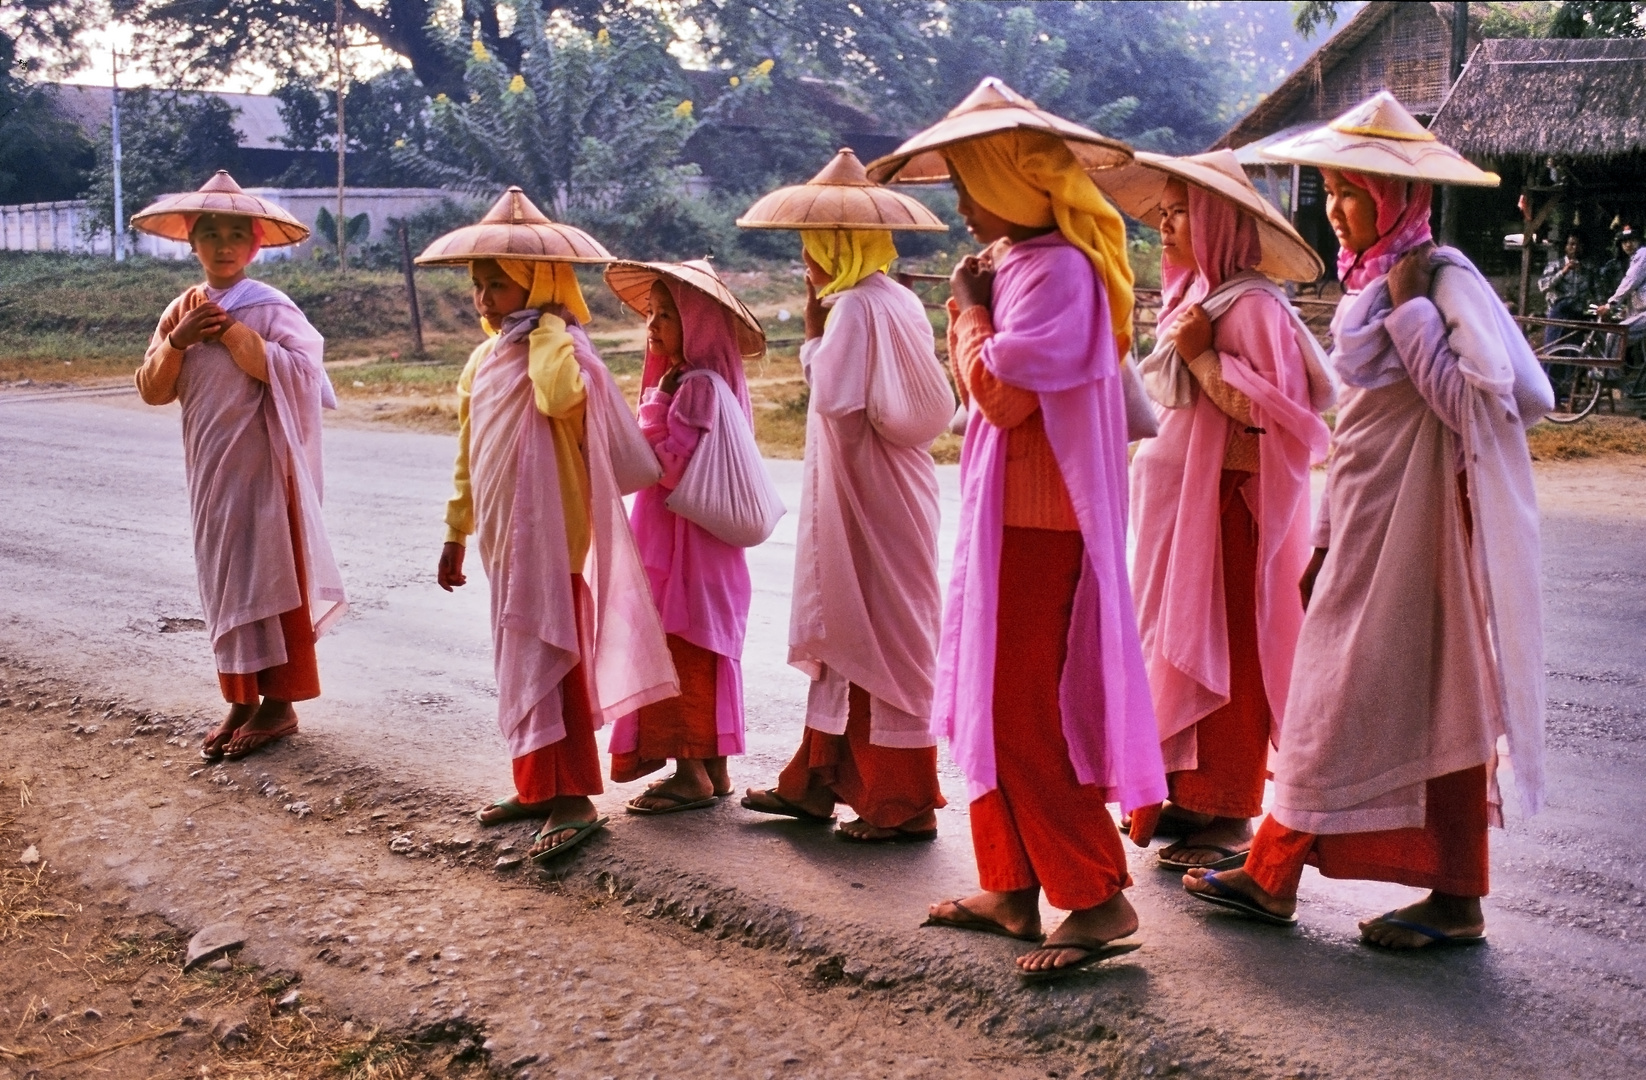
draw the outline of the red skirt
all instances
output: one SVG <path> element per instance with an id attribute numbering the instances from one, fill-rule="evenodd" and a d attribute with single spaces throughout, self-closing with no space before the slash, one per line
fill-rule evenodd
<path id="1" fill-rule="evenodd" d="M 562 684 L 562 710 L 565 738 L 513 759 L 513 774 L 519 800 L 524 803 L 538 803 L 559 797 L 592 796 L 602 792 L 603 787 L 591 705 L 581 664 L 568 672 Z M 574 601 L 578 610 L 577 626 L 581 629 L 588 623 L 583 614 L 592 600 L 581 576 L 574 574 L 572 580 Z M 580 642 L 585 656 L 590 643 Z"/>
<path id="2" fill-rule="evenodd" d="M 830 735 L 807 726 L 799 749 L 778 779 L 777 792 L 784 798 L 798 803 L 818 789 L 825 789 L 875 828 L 893 829 L 946 804 L 938 784 L 936 747 L 904 748 L 877 746 L 870 741 L 870 694 L 854 683 L 849 689 L 847 726 L 844 735 Z"/>
<path id="3" fill-rule="evenodd" d="M 666 639 L 682 689 L 679 695 L 641 707 L 636 715 L 638 742 L 633 752 L 613 755 L 611 777 L 614 782 L 628 782 L 663 768 L 670 759 L 707 759 L 719 757 L 717 717 L 717 682 L 718 654 L 670 633 Z"/>
<path id="4" fill-rule="evenodd" d="M 993 710 L 997 787 L 970 804 L 970 818 L 981 888 L 1002 893 L 1041 886 L 1052 906 L 1073 912 L 1099 906 L 1131 883 L 1119 834 L 1099 787 L 1081 784 L 1076 777 L 1062 730 L 1059 690 L 1074 597 L 1085 553 L 1081 533 L 1008 527 L 1004 529 L 999 588 L 998 642 L 1011 644 L 997 649 Z"/>

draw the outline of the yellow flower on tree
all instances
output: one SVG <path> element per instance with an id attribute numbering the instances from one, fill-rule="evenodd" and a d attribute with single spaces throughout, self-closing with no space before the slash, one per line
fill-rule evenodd
<path id="1" fill-rule="evenodd" d="M 472 43 L 472 53 L 473 59 L 479 62 L 487 62 L 490 58 L 489 54 L 482 40 L 475 38 Z"/>
<path id="2" fill-rule="evenodd" d="M 738 76 L 734 75 L 729 78 L 729 85 L 733 87 L 740 85 L 741 80 Z"/>
<path id="3" fill-rule="evenodd" d="M 762 61 L 753 69 L 755 74 L 764 76 L 769 75 L 775 65 L 775 61 L 769 58 Z"/>
<path id="4" fill-rule="evenodd" d="M 693 107 L 693 102 L 689 99 L 680 102 L 673 111 L 675 117 L 684 119 L 692 117 Z"/>
<path id="5" fill-rule="evenodd" d="M 605 28 L 601 28 L 596 35 L 596 40 L 599 45 L 609 45 L 610 41 L 610 36 L 609 31 Z"/>
<path id="6" fill-rule="evenodd" d="M 526 83 L 521 74 L 515 74 L 508 85 L 508 91 L 513 94 L 519 94 L 524 92 L 526 88 Z"/>

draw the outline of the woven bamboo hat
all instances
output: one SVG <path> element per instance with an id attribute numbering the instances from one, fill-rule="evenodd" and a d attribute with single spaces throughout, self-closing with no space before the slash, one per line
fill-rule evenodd
<path id="1" fill-rule="evenodd" d="M 1222 150 L 1185 157 L 1176 157 L 1139 151 L 1131 164 L 1105 170 L 1094 170 L 1090 175 L 1097 186 L 1128 215 L 1158 228 L 1160 206 L 1168 180 L 1179 179 L 1231 202 L 1256 222 L 1263 256 L 1256 269 L 1272 277 L 1296 281 L 1316 281 L 1325 271 L 1319 256 L 1295 230 L 1282 214 L 1251 185 L 1233 151 Z"/>
<path id="2" fill-rule="evenodd" d="M 904 142 L 894 153 L 873 161 L 867 168 L 868 179 L 884 183 L 935 183 L 949 180 L 949 169 L 941 151 L 948 146 L 1011 130 L 1039 130 L 1063 139 L 1082 166 L 1088 170 L 1118 166 L 1132 160 L 1132 151 L 1126 144 L 1045 111 L 995 77 L 985 77 L 973 91 L 943 119 Z"/>
<path id="3" fill-rule="evenodd" d="M 874 183 L 852 149 L 843 147 L 821 171 L 805 184 L 781 187 L 758 200 L 735 222 L 740 227 L 758 229 L 947 231 L 949 227 L 920 202 Z"/>
<path id="4" fill-rule="evenodd" d="M 593 264 L 610 262 L 614 256 L 589 234 L 571 225 L 552 221 L 537 208 L 518 186 L 510 186 L 477 224 L 462 227 L 437 238 L 414 261 L 420 265 L 460 265 L 482 259 Z"/>
<path id="5" fill-rule="evenodd" d="M 261 223 L 262 247 L 277 247 L 299 243 L 308 237 L 310 230 L 288 212 L 274 203 L 244 192 L 226 171 L 220 169 L 199 189 L 193 192 L 165 196 L 131 217 L 132 226 L 141 231 L 185 243 L 189 242 L 189 225 L 202 214 L 223 214 L 253 218 Z"/>
<path id="6" fill-rule="evenodd" d="M 1325 125 L 1264 148 L 1260 154 L 1275 161 L 1439 184 L 1487 187 L 1499 186 L 1500 176 L 1478 168 L 1423 127 L 1390 92 L 1382 91 Z"/>
<path id="7" fill-rule="evenodd" d="M 649 293 L 654 282 L 665 277 L 703 293 L 730 311 L 736 319 L 739 351 L 746 360 L 758 359 L 766 353 L 765 332 L 758 318 L 728 287 L 707 260 L 694 260 L 678 263 L 613 260 L 603 273 L 607 284 L 624 304 L 644 317 L 650 312 Z"/>

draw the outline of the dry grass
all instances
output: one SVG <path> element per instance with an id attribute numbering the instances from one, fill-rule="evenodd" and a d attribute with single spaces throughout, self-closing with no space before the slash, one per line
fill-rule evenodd
<path id="1" fill-rule="evenodd" d="M 1528 444 L 1534 461 L 1554 461 L 1574 460 L 1611 455 L 1646 456 L 1646 421 L 1633 417 L 1592 415 L 1574 424 L 1562 425 L 1543 422 L 1528 432 Z"/>

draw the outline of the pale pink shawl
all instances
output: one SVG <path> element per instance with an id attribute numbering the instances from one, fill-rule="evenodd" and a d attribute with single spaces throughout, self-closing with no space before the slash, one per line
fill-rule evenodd
<path id="1" fill-rule="evenodd" d="M 716 681 L 716 728 L 720 755 L 739 754 L 744 751 L 744 716 L 741 662 L 752 590 L 745 550 L 723 542 L 698 525 L 672 512 L 665 503 L 683 473 L 700 438 L 717 419 L 717 399 L 710 379 L 687 379 L 673 396 L 657 388 L 668 364 L 664 358 L 648 352 L 643 373 L 640 424 L 664 468 L 661 481 L 636 493 L 631 521 L 645 570 L 665 631 L 717 654 Z M 713 371 L 729 384 L 743 407 L 743 416 L 723 418 L 730 422 L 753 422 L 733 315 L 722 305 L 695 288 L 664 278 L 681 314 L 686 369 Z M 639 742 L 638 718 L 630 714 L 617 721 L 609 747 L 613 754 L 634 752 Z"/>
<path id="2" fill-rule="evenodd" d="M 870 695 L 870 742 L 885 747 L 935 746 L 930 720 L 942 602 L 938 579 L 938 484 L 928 435 L 915 445 L 901 445 L 875 428 L 869 409 L 871 376 L 926 366 L 939 371 L 930 324 L 917 296 L 877 272 L 856 285 L 824 300 L 830 308 L 824 335 L 803 345 L 800 356 L 811 389 L 789 640 L 789 663 L 811 677 L 806 725 L 832 735 L 846 733 L 848 684 L 857 684 Z M 951 402 L 930 426 L 933 433 L 942 431 L 953 411 Z"/>
<path id="3" fill-rule="evenodd" d="M 1198 763 L 1194 724 L 1229 701 L 1230 668 L 1220 534 L 1220 480 L 1226 448 L 1237 423 L 1199 391 L 1190 407 L 1161 410 L 1160 436 L 1142 443 L 1132 463 L 1131 506 L 1137 541 L 1132 582 L 1167 771 L 1194 769 Z M 1299 324 L 1280 299 L 1266 291 L 1241 296 L 1214 325 L 1214 342 L 1226 382 L 1252 399 L 1253 425 L 1266 431 L 1259 439 L 1260 470 L 1246 496 L 1260 535 L 1256 585 L 1259 655 L 1271 716 L 1271 740 L 1277 740 L 1285 710 L 1295 645 L 1304 615 L 1297 584 L 1308 559 L 1309 468 L 1326 455 L 1329 431 L 1311 405 L 1311 389 Z M 1167 334 L 1180 314 L 1233 276 L 1256 265 L 1261 253 L 1254 224 L 1229 202 L 1190 187 L 1191 240 L 1201 273 L 1193 274 L 1163 265 L 1170 301 L 1159 332 Z"/>
<path id="4" fill-rule="evenodd" d="M 564 739 L 563 681 L 580 662 L 596 728 L 645 704 L 678 694 L 678 683 L 655 608 L 651 603 L 609 454 L 611 425 L 635 422 L 581 327 L 567 327 L 587 390 L 584 445 L 590 483 L 591 545 L 585 566 L 570 566 L 552 422 L 536 411 L 528 369 L 529 335 L 539 321 L 535 311 L 527 317 L 512 316 L 475 373 L 471 399 L 471 462 L 479 549 L 490 584 L 500 726 L 514 758 Z M 578 627 L 571 574 L 581 573 L 591 595 L 587 623 Z"/>
<path id="5" fill-rule="evenodd" d="M 1126 572 L 1127 431 L 1115 340 L 1106 296 L 1086 255 L 1055 232 L 1013 246 L 997 263 L 992 312 L 995 335 L 984 348 L 983 361 L 1000 380 L 1039 395 L 1046 432 L 1079 522 L 1086 555 L 1074 602 L 1059 696 L 1062 725 L 1077 780 L 1103 788 L 1105 799 L 1131 809 L 1164 801 L 1166 790 L 1159 743 Z M 998 642 L 998 600 L 1002 546 L 1006 433 L 973 410 L 962 455 L 962 513 L 940 649 L 934 723 L 947 737 L 973 800 L 998 786 L 992 709 Z"/>
<path id="6" fill-rule="evenodd" d="M 287 517 L 288 489 L 297 496 L 311 617 L 317 638 L 335 624 L 347 608 L 342 578 L 329 542 L 322 513 L 323 477 L 320 416 L 323 408 L 335 408 L 336 400 L 323 366 L 323 339 L 289 298 L 269 285 L 249 278 L 224 291 L 204 286 L 205 295 L 263 338 L 269 378 L 266 384 L 243 373 L 220 342 L 202 342 L 187 349 L 178 382 L 198 578 L 204 613 L 219 671 L 250 674 L 288 660 L 278 616 L 301 603 Z"/>

